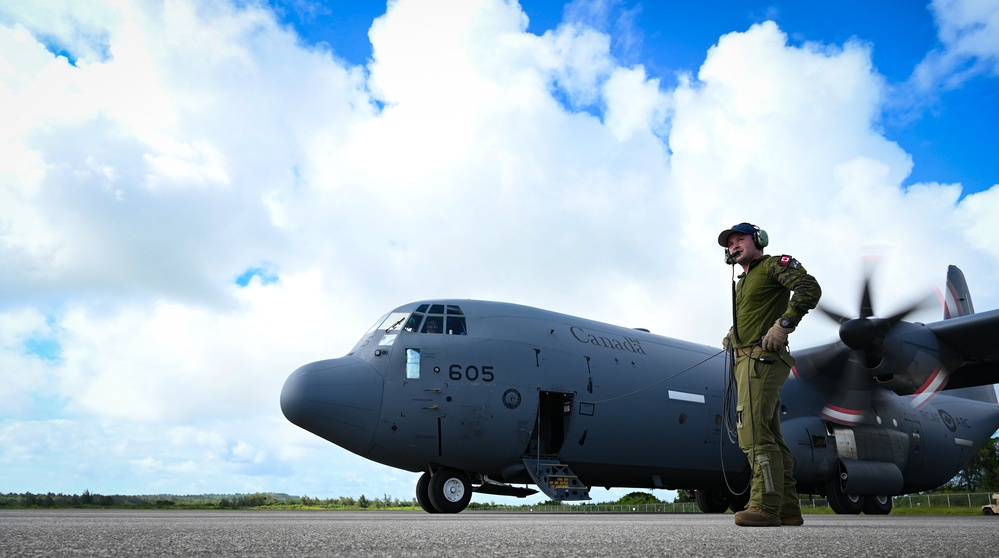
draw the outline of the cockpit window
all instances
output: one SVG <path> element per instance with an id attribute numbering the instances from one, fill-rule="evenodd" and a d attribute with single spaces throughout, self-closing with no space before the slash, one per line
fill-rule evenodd
<path id="1" fill-rule="evenodd" d="M 424 333 L 442 333 L 443 329 L 443 317 L 439 316 L 433 316 L 431 315 L 426 318 L 422 331 Z"/>
<path id="2" fill-rule="evenodd" d="M 383 323 L 387 320 L 390 314 L 386 314 L 377 320 L 364 335 L 363 338 L 367 338 Z"/>
<path id="3" fill-rule="evenodd" d="M 379 327 L 381 329 L 386 333 L 389 333 L 393 331 L 398 331 L 403 321 L 409 317 L 409 313 L 399 312 L 393 312 L 384 319 Z"/>
<path id="4" fill-rule="evenodd" d="M 467 335 L 465 318 L 459 306 L 455 305 L 435 304 L 422 304 L 413 312 L 393 312 L 384 316 L 367 332 L 349 354 L 353 354 L 361 348 L 366 346 L 377 338 L 377 344 L 381 347 L 387 347 L 392 346 L 400 332 L 435 334 Z"/>
<path id="5" fill-rule="evenodd" d="M 462 316 L 449 316 L 447 318 L 446 332 L 449 334 L 458 335 L 466 335 L 465 318 Z"/>
<path id="6" fill-rule="evenodd" d="M 418 313 L 414 313 L 408 319 L 404 328 L 408 332 L 418 332 L 423 319 L 423 314 Z"/>
<path id="7" fill-rule="evenodd" d="M 459 306 L 455 305 L 433 304 L 424 304 L 419 306 L 406 322 L 404 327 L 405 331 L 433 334 L 467 335 L 465 318 Z"/>

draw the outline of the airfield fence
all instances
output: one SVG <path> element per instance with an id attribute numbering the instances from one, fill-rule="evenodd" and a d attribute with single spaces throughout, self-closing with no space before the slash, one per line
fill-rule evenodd
<path id="1" fill-rule="evenodd" d="M 587 513 L 607 512 L 620 513 L 702 513 L 695 502 L 677 502 L 674 503 L 624 504 L 588 504 L 538 505 L 526 507 L 528 511 L 537 512 Z M 953 493 L 949 494 L 912 494 L 893 497 L 894 508 L 959 507 L 981 508 L 981 506 L 993 503 L 991 499 L 991 493 Z M 803 509 L 829 508 L 826 498 L 802 498 L 799 503 Z"/>
<path id="2" fill-rule="evenodd" d="M 991 493 L 948 493 L 944 494 L 937 493 L 933 494 L 912 494 L 893 497 L 893 508 L 946 507 L 971 507 L 975 508 L 994 503 L 991 499 Z M 801 507 L 828 507 L 828 501 L 824 499 L 801 499 Z"/>

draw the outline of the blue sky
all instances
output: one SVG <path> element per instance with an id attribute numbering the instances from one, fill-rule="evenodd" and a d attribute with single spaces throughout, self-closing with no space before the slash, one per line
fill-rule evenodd
<path id="1" fill-rule="evenodd" d="M 545 0 L 528 0 L 520 3 L 530 21 L 527 31 L 539 35 L 558 27 L 566 13 L 587 18 L 587 23 L 608 32 L 627 30 L 627 35 L 612 38 L 612 51 L 624 64 L 641 64 L 672 87 L 678 72 L 696 73 L 710 47 L 725 33 L 747 29 L 750 25 L 773 19 L 789 37 L 790 44 L 817 42 L 834 47 L 855 40 L 870 46 L 872 62 L 891 87 L 899 90 L 884 108 L 879 121 L 887 137 L 900 144 L 914 158 L 914 168 L 907 182 L 936 181 L 962 184 L 966 194 L 990 188 L 999 174 L 999 160 L 990 153 L 999 125 L 999 93 L 994 74 L 972 77 L 956 88 L 932 91 L 912 100 L 906 83 L 927 53 L 944 48 L 938 37 L 933 13 L 928 3 L 898 0 L 871 3 L 860 0 L 836 2 L 642 2 L 606 1 L 591 9 Z M 313 44 L 324 43 L 348 62 L 363 66 L 372 56 L 367 34 L 371 20 L 385 13 L 384 6 L 376 2 L 329 1 L 308 10 L 296 9 L 297 2 L 274 2 L 285 23 L 294 27 L 303 40 Z"/>
<path id="2" fill-rule="evenodd" d="M 378 316 L 409 301 L 440 297 L 491 299 L 525 304 L 714 345 L 727 329 L 729 276 L 715 242 L 718 231 L 744 220 L 768 229 L 774 250 L 795 255 L 821 281 L 825 303 L 844 314 L 855 308 L 865 259 L 880 257 L 873 284 L 880 313 L 890 314 L 942 286 L 948 264 L 963 268 L 979 311 L 999 307 L 999 168 L 988 150 L 995 143 L 999 82 L 999 7 L 983 1 L 746 3 L 454 0 L 351 2 L 186 0 L 135 3 L 66 1 L 0 4 L 0 332 L 0 490 L 20 492 L 175 493 L 274 491 L 315 496 L 411 496 L 417 476 L 369 463 L 290 425 L 279 412 L 278 396 L 285 377 L 303 363 L 345 354 Z M 799 347 L 835 340 L 835 325 L 809 315 L 791 340 Z M 927 309 L 913 319 L 935 321 L 941 311 Z"/>

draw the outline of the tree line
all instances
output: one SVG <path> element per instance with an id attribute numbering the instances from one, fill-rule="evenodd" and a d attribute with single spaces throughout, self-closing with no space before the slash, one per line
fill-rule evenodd
<path id="1" fill-rule="evenodd" d="M 0 508 L 147 508 L 228 509 L 269 507 L 276 508 L 371 509 L 407 509 L 420 507 L 416 500 L 402 500 L 385 495 L 381 498 L 369 498 L 362 494 L 359 498 L 343 497 L 322 499 L 307 496 L 299 497 L 276 493 L 181 495 L 102 495 L 85 490 L 81 495 L 54 493 L 38 494 L 29 492 L 0 494 Z"/>
<path id="2" fill-rule="evenodd" d="M 255 508 L 295 508 L 356 510 L 419 509 L 417 500 L 402 500 L 385 495 L 381 498 L 368 498 L 363 494 L 359 497 L 315 498 L 307 496 L 298 497 L 279 493 L 179 495 L 102 495 L 85 490 L 81 495 L 71 495 L 50 493 L 36 494 L 29 492 L 0 494 L 0 508 L 156 508 L 226 509 Z M 999 436 L 988 441 L 957 476 L 934 492 L 999 492 Z M 613 504 L 656 503 L 661 502 L 650 493 L 632 492 Z M 483 504 L 472 502 L 468 508 L 491 509 L 520 507 L 494 504 Z M 685 493 L 681 490 L 677 501 L 684 501 Z M 550 506 L 560 502 L 548 502 Z"/>
<path id="3" fill-rule="evenodd" d="M 999 491 L 999 437 L 992 437 L 976 454 L 954 479 L 947 483 L 944 487 L 955 491 L 976 492 L 988 492 Z"/>

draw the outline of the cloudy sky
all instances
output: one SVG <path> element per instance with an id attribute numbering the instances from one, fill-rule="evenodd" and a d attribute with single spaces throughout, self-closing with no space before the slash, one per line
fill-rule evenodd
<path id="1" fill-rule="evenodd" d="M 493 0 L 400 0 L 391 2 L 56 0 L 0 3 L 0 480 L 0 491 L 127 494 L 281 491 L 297 495 L 412 498 L 417 475 L 371 464 L 289 424 L 277 399 L 287 374 L 305 362 L 344 355 L 379 316 L 408 301 L 437 297 L 480 298 L 521 303 L 715 345 L 728 327 L 730 273 L 715 242 L 718 231 L 741 221 L 756 222 L 771 234 L 771 251 L 794 254 L 822 283 L 825 304 L 843 313 L 856 312 L 864 258 L 879 257 L 874 279 L 876 309 L 885 316 L 942 285 L 948 263 L 964 269 L 979 311 L 999 307 L 999 161 L 994 155 L 999 112 L 999 6 L 987 0 L 861 2 L 684 2 Z M 836 339 L 836 327 L 814 314 L 792 336 L 792 348 Z M 930 308 L 912 319 L 934 321 L 942 311 Z M 627 491 L 594 494 L 603 502 Z"/>

